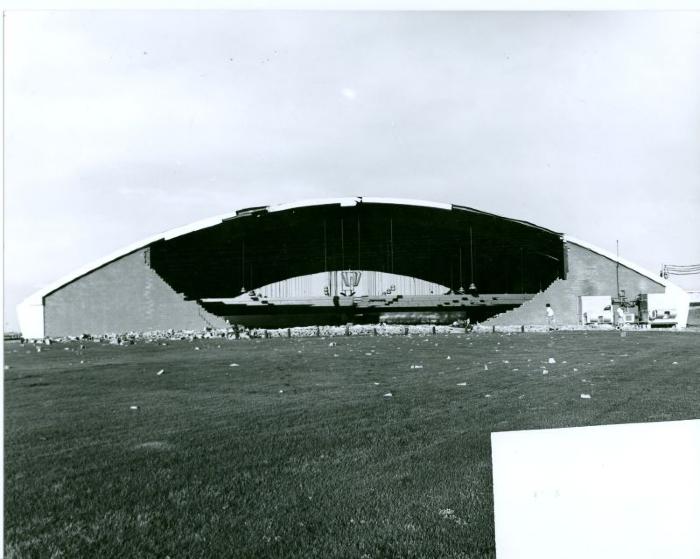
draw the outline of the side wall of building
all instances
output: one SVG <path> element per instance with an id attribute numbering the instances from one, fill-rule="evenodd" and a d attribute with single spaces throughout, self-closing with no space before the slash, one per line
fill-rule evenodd
<path id="1" fill-rule="evenodd" d="M 622 265 L 618 267 L 617 263 L 600 254 L 571 242 L 566 242 L 566 251 L 568 262 L 568 272 L 566 280 L 558 279 L 545 290 L 523 305 L 486 321 L 484 325 L 546 325 L 545 305 L 549 303 L 555 311 L 556 323 L 570 325 L 579 325 L 579 296 L 605 295 L 617 296 L 617 275 L 619 271 L 619 288 L 625 291 L 627 299 L 633 299 L 643 293 L 665 293 L 664 285 Z"/>
<path id="2" fill-rule="evenodd" d="M 225 321 L 209 313 L 194 301 L 186 301 L 167 284 L 147 263 L 147 249 L 141 249 L 116 260 L 79 278 L 45 297 L 44 302 L 44 327 L 46 336 L 79 335 L 85 333 L 95 334 L 172 329 L 203 329 L 208 326 L 226 327 Z"/>

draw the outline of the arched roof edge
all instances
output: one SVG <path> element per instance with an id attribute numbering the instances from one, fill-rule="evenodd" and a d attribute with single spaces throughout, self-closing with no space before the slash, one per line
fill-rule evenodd
<path id="1" fill-rule="evenodd" d="M 161 240 L 168 240 L 200 230 L 218 225 L 224 221 L 245 215 L 247 208 L 203 219 L 156 234 L 130 244 L 77 269 L 33 293 L 23 300 L 19 305 L 42 305 L 45 297 L 78 279 L 121 258 Z M 320 198 L 282 204 L 256 207 L 252 209 L 270 213 L 274 213 L 299 208 L 327 205 L 353 206 L 362 203 L 413 206 L 447 210 L 467 211 L 490 216 L 533 227 L 551 233 L 560 234 L 528 222 L 509 218 L 495 214 L 460 205 L 414 199 L 383 197 L 357 197 Z"/>

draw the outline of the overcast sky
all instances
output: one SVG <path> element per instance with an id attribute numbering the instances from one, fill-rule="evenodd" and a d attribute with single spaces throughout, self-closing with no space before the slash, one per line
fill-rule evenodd
<path id="1" fill-rule="evenodd" d="M 455 203 L 537 223 L 613 250 L 619 238 L 621 255 L 655 272 L 664 264 L 700 263 L 700 12 L 498 13 L 464 12 L 73 12 L 10 12 L 5 20 L 5 327 L 16 328 L 15 305 L 29 294 L 72 270 L 146 236 L 216 214 L 251 206 L 330 196 L 382 196 L 415 198 Z M 700 289 L 699 277 L 679 284 Z"/>

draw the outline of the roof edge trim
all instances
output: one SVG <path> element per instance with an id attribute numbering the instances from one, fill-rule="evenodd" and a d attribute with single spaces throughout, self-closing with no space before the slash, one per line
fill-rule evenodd
<path id="1" fill-rule="evenodd" d="M 401 205 L 406 206 L 414 206 L 448 210 L 453 210 L 453 205 L 451 204 L 414 199 L 393 198 L 387 197 L 364 197 L 361 199 L 363 203 L 373 204 Z"/>

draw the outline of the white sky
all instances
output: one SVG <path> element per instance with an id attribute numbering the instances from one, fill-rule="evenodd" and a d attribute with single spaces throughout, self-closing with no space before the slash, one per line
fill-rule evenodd
<path id="1" fill-rule="evenodd" d="M 15 305 L 30 293 L 76 268 L 151 234 L 237 208 L 329 196 L 391 196 L 456 203 L 536 223 L 613 250 L 619 238 L 621 255 L 655 272 L 664 264 L 700 263 L 700 12 L 440 12 L 116 12 L 71 12 L 9 12 L 5 17 L 5 327 L 16 328 Z M 677 281 L 686 288 L 700 288 L 700 276 Z"/>

